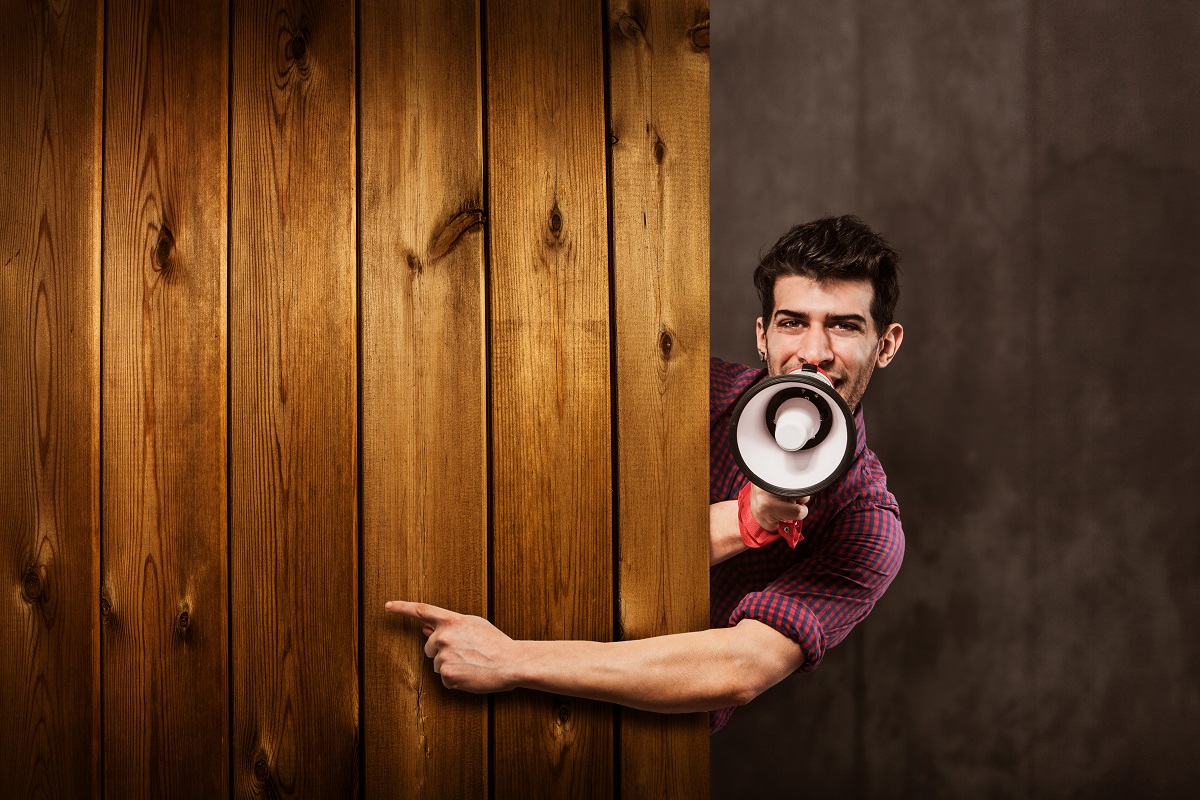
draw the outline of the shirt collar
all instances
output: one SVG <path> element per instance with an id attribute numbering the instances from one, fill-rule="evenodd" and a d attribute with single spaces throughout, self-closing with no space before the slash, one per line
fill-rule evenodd
<path id="1" fill-rule="evenodd" d="M 866 436 L 864 416 L 862 403 L 860 402 L 853 415 L 855 424 L 856 436 L 855 457 L 860 455 L 866 450 Z"/>

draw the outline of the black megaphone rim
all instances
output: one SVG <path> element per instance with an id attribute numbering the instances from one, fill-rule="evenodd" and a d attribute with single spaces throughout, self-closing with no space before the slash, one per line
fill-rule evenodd
<path id="1" fill-rule="evenodd" d="M 730 422 L 729 433 L 733 458 L 745 477 L 753 483 L 768 492 L 777 496 L 791 498 L 809 496 L 825 489 L 842 478 L 848 470 L 853 459 L 857 441 L 857 430 L 854 416 L 839 393 L 822 380 L 803 373 L 797 372 L 766 378 L 745 391 L 735 405 Z M 817 387 L 826 395 L 832 398 L 842 412 L 847 424 L 847 440 L 844 454 L 837 467 L 829 477 L 811 486 L 798 489 L 788 489 L 777 486 L 763 479 L 751 469 L 742 457 L 737 437 L 738 425 L 742 412 L 751 399 L 761 392 L 782 383 L 800 384 Z"/>

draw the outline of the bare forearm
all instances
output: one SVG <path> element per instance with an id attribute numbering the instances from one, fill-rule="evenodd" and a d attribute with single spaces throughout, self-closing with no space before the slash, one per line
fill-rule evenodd
<path id="1" fill-rule="evenodd" d="M 798 668 L 804 661 L 803 648 L 783 634 L 757 620 L 743 619 L 737 626 L 613 643 L 581 641 L 514 641 L 483 618 L 413 601 L 393 600 L 386 604 L 387 611 L 419 621 L 427 638 L 424 650 L 446 687 L 477 693 L 503 691 L 521 687 L 617 703 L 641 709 L 662 712 L 682 712 L 710 710 L 747 702 Z"/>
<path id="2" fill-rule="evenodd" d="M 714 566 L 748 549 L 741 538 L 738 517 L 738 502 L 733 500 L 710 504 L 710 566 Z"/>
<path id="3" fill-rule="evenodd" d="M 795 669 L 802 659 L 800 648 L 760 623 L 748 621 L 746 629 L 718 629 L 613 643 L 578 641 L 514 641 L 513 685 L 550 692 L 607 701 L 655 712 L 705 711 L 745 703 Z M 766 647 L 754 647 L 751 640 L 763 637 L 763 632 L 751 629 L 752 625 L 765 629 L 776 640 Z"/>

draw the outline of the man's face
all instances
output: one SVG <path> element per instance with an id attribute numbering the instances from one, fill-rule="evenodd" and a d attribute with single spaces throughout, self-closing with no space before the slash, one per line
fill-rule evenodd
<path id="1" fill-rule="evenodd" d="M 779 278 L 774 285 L 774 308 L 771 320 L 757 319 L 758 349 L 766 355 L 768 375 L 788 374 L 806 363 L 818 366 L 830 376 L 836 389 L 851 409 L 855 409 L 863 396 L 875 368 L 887 366 L 899 347 L 903 333 L 901 326 L 893 322 L 880 336 L 869 313 L 874 291 L 869 281 L 828 281 L 819 283 L 807 277 L 791 275 Z"/>

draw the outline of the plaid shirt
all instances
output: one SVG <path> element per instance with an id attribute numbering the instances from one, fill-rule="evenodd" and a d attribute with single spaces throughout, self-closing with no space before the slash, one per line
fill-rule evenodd
<path id="1" fill-rule="evenodd" d="M 856 624 L 864 619 L 898 572 L 905 548 L 896 499 L 886 488 L 886 476 L 876 456 L 867 447 L 861 404 L 855 414 L 857 441 L 854 460 L 847 474 L 832 486 L 813 496 L 808 505 L 809 513 L 802 525 L 803 539 L 793 551 L 780 539 L 762 548 L 750 550 L 710 568 L 710 624 L 712 628 L 730 627 L 747 618 L 755 619 L 783 633 L 802 647 L 806 660 L 797 671 L 806 672 L 817 668 L 827 649 L 842 641 Z M 765 376 L 765 371 L 712 358 L 710 366 L 710 502 L 734 500 L 747 481 L 734 462 L 729 443 L 729 425 L 732 409 L 743 392 Z M 732 717 L 733 707 L 711 712 L 710 731 L 717 731 Z"/>

